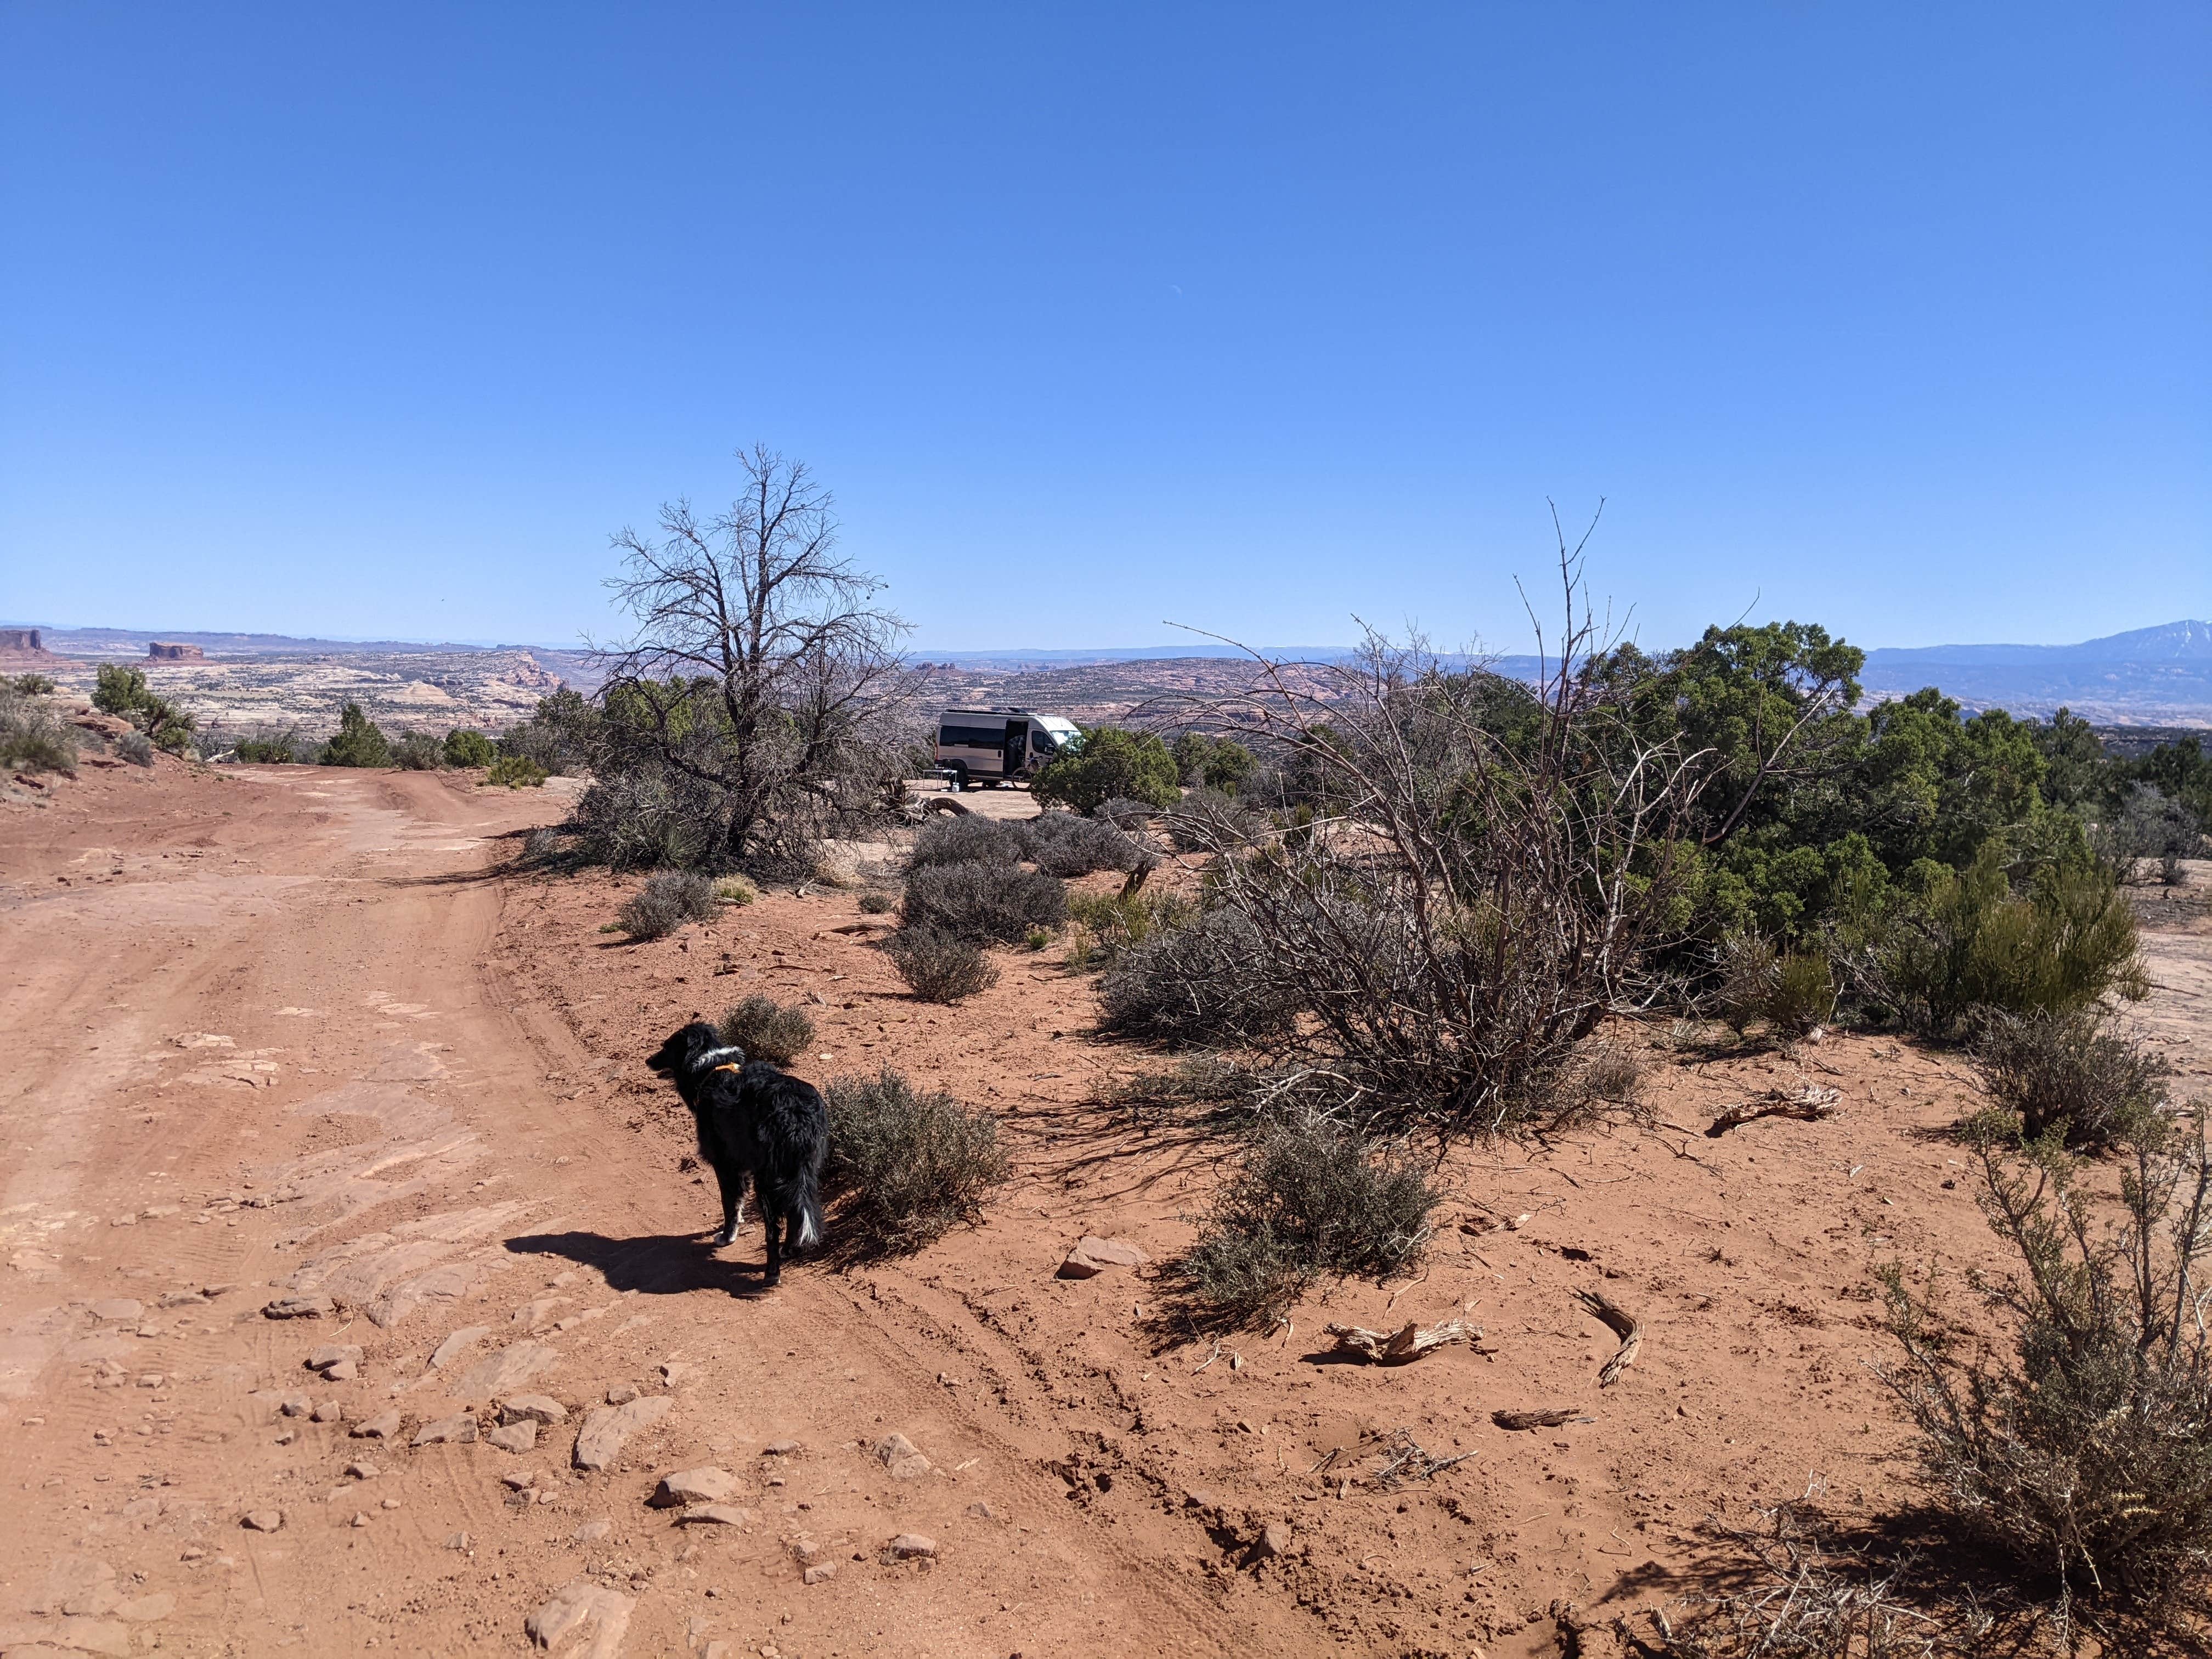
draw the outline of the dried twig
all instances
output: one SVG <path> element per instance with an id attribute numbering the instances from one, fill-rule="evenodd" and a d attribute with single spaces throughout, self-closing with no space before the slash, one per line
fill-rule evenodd
<path id="1" fill-rule="evenodd" d="M 1639 1320 L 1600 1292 L 1585 1290 L 1577 1291 L 1577 1298 L 1589 1313 L 1613 1330 L 1621 1339 L 1616 1352 L 1599 1372 L 1598 1384 L 1601 1389 L 1613 1385 L 1636 1358 L 1644 1336 Z"/>
<path id="2" fill-rule="evenodd" d="M 1839 1091 L 1808 1085 L 1792 1095 L 1775 1087 L 1763 1096 L 1726 1110 L 1704 1132 L 1708 1138 L 1717 1138 L 1741 1125 L 1765 1117 L 1781 1116 L 1803 1121 L 1818 1121 L 1836 1115 Z"/>
<path id="3" fill-rule="evenodd" d="M 1393 1365 L 1411 1363 L 1439 1346 L 1481 1338 L 1482 1332 L 1455 1318 L 1424 1329 L 1416 1321 L 1410 1321 L 1395 1332 L 1386 1333 L 1332 1322 L 1325 1327 L 1325 1334 L 1334 1339 L 1335 1353 L 1354 1356 L 1368 1362 Z"/>
<path id="4" fill-rule="evenodd" d="M 1492 1419 L 1497 1426 L 1510 1431 L 1520 1431 L 1560 1426 L 1571 1423 L 1585 1423 L 1594 1421 L 1594 1418 L 1580 1413 L 1578 1408 L 1563 1407 L 1522 1411 L 1500 1410 L 1492 1412 Z"/>
<path id="5" fill-rule="evenodd" d="M 1428 1452 L 1415 1441 L 1409 1428 L 1400 1428 L 1384 1434 L 1365 1433 L 1356 1449 L 1334 1448 L 1306 1472 L 1310 1474 L 1332 1468 L 1341 1461 L 1352 1463 L 1376 1455 L 1387 1457 L 1372 1478 L 1376 1485 L 1388 1491 L 1410 1480 L 1430 1480 L 1438 1474 L 1476 1455 L 1471 1452 L 1441 1459 Z"/>

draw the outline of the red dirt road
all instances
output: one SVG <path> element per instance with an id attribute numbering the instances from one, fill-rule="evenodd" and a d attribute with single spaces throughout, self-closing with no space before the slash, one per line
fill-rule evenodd
<path id="1" fill-rule="evenodd" d="M 1093 1081 L 1141 1057 L 1088 1039 L 1089 984 L 1046 954 L 1006 953 L 1001 985 L 954 1012 L 915 1005 L 861 933 L 851 894 L 781 895 L 668 940 L 634 948 L 599 934 L 626 883 L 499 876 L 508 836 L 563 811 L 560 793 L 482 791 L 449 776 L 295 769 L 163 768 L 94 772 L 0 815 L 0 959 L 6 966 L 0 1157 L 0 1653 L 528 1653 L 527 1617 L 568 1588 L 600 1619 L 551 1636 L 560 1654 L 1066 1656 L 1144 1653 L 1620 1654 L 1652 1607 L 1698 1594 L 1723 1565 L 1700 1522 L 1815 1489 L 1844 1516 L 1876 1515 L 1909 1492 L 1901 1431 L 1867 1364 L 1888 1357 L 1867 1280 L 1873 1262 L 1993 1262 L 1949 1124 L 1974 1103 L 1956 1062 L 1881 1038 L 1717 1060 L 1654 1043 L 1659 1129 L 1455 1154 L 1444 1170 L 1460 1195 L 1412 1284 L 1323 1285 L 1276 1335 L 1210 1347 L 1153 1334 L 1162 1292 L 1150 1269 L 1053 1278 L 1079 1234 L 1123 1236 L 1162 1261 L 1190 1239 L 1219 1154 L 1083 1103 Z M 760 1229 L 717 1253 L 712 1191 L 682 1168 L 687 1120 L 640 1062 L 676 1023 L 757 988 L 809 1002 L 819 1051 L 793 1067 L 815 1079 L 887 1062 L 1002 1114 L 1018 1170 L 983 1223 L 906 1261 L 841 1271 L 804 1261 L 759 1295 Z M 1454 1316 L 1483 1327 L 1482 1352 L 1451 1347 L 1402 1370 L 1323 1363 L 1320 1325 Z M 1842 1090 L 1839 1118 L 1695 1134 L 1723 1107 L 1802 1079 Z M 1644 1351 L 1615 1388 L 1595 1384 L 1614 1340 L 1573 1299 L 1599 1289 L 1645 1319 Z M 718 1516 L 647 1507 L 659 1474 L 708 1466 L 729 1476 Z M 599 1470 L 577 1468 L 580 1421 L 634 1389 L 634 1431 Z M 1402 1430 L 1453 1467 L 1425 1482 L 1384 1483 L 1373 1435 Z M 525 1451 L 488 1437 L 520 1395 L 560 1407 Z M 1592 1421 L 1520 1434 L 1492 1426 L 1493 1408 L 1574 1405 Z M 288 1297 L 331 1299 L 324 1316 L 274 1320 L 264 1310 Z M 331 1381 L 304 1366 L 314 1349 L 357 1347 Z M 937 1553 L 900 1559 L 890 1540 L 912 1534 Z"/>

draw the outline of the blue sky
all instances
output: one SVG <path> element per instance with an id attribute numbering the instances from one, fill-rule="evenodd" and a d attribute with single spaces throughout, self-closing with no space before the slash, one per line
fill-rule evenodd
<path id="1" fill-rule="evenodd" d="M 0 616 L 43 622 L 556 642 L 606 631 L 607 535 L 672 495 L 727 493 L 735 447 L 759 440 L 808 459 L 837 493 L 848 550 L 886 577 L 922 648 L 1161 643 L 1171 618 L 1263 643 L 1346 640 L 1352 617 L 1513 650 L 1527 634 L 1511 579 L 1545 572 L 1550 497 L 1575 521 L 1607 497 L 1592 580 L 1655 646 L 1740 615 L 1818 619 L 1862 644 L 2073 640 L 2212 610 L 2212 9 L 2202 4 L 1340 6 L 110 5 L 0 0 Z"/>

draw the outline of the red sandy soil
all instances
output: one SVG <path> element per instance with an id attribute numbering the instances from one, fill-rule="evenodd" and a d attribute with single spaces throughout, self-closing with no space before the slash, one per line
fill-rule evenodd
<path id="1" fill-rule="evenodd" d="M 598 931 L 634 881 L 498 874 L 515 836 L 564 811 L 565 792 L 485 791 L 450 775 L 163 767 L 94 770 L 0 809 L 7 1077 L 0 1085 L 0 1436 L 10 1496 L 0 1517 L 0 1652 L 524 1654 L 526 1617 L 564 1587 L 604 1589 L 602 1625 L 559 1641 L 558 1653 L 755 1655 L 1626 1654 L 1656 1607 L 1706 1592 L 1726 1562 L 1700 1523 L 1811 1492 L 1844 1521 L 1886 1514 L 1911 1495 L 1905 1436 L 1870 1367 L 1890 1358 L 1869 1279 L 1875 1263 L 1999 1266 L 1948 1127 L 1977 1101 L 1959 1060 L 1884 1037 L 1709 1060 L 1648 1030 L 1656 1117 L 1669 1126 L 1455 1151 L 1440 1237 L 1411 1282 L 1325 1284 L 1271 1337 L 1160 1346 L 1156 1267 L 1054 1276 L 1078 1236 L 1126 1237 L 1162 1262 L 1187 1243 L 1217 1181 L 1220 1149 L 1151 1138 L 1085 1098 L 1100 1079 L 1157 1060 L 1089 1037 L 1091 983 L 1047 953 L 1007 952 L 1000 985 L 955 1011 L 914 1003 L 875 950 L 853 893 L 778 894 L 664 942 L 633 946 Z M 641 1062 L 673 1025 L 757 988 L 808 1002 L 819 1042 L 794 1069 L 815 1079 L 886 1063 L 1000 1113 L 1018 1170 L 981 1222 L 908 1259 L 843 1270 L 804 1261 L 759 1293 L 760 1229 L 715 1252 L 712 1190 L 686 1168 L 685 1115 Z M 1327 1361 L 1322 1325 L 1449 1317 L 1479 1323 L 1483 1339 L 1393 1370 Z M 441 1419 L 488 1431 L 514 1394 L 550 1395 L 568 1413 L 526 1451 L 413 1437 Z M 659 1410 L 599 1473 L 572 1467 L 580 1414 L 629 1389 Z M 1723 1107 L 1801 1081 L 1841 1090 L 1840 1116 L 1700 1133 Z M 707 1465 L 731 1477 L 721 1524 L 646 1505 L 659 1474 Z M 1596 1289 L 1644 1320 L 1642 1352 L 1614 1388 L 1595 1384 L 1615 1339 L 1577 1304 Z M 1390 1491 L 1367 1436 L 1402 1429 L 1450 1468 Z M 1492 1425 L 1492 1409 L 1577 1406 L 1591 1421 L 1516 1434 Z M 325 1382 L 302 1364 L 321 1345 L 359 1345 L 356 1376 Z M 280 1297 L 330 1296 L 323 1317 L 265 1317 Z M 874 1448 L 896 1431 L 926 1460 L 887 1464 Z M 895 1559 L 900 1534 L 932 1539 L 936 1555 Z M 353 1432 L 396 1408 L 397 1437 Z"/>

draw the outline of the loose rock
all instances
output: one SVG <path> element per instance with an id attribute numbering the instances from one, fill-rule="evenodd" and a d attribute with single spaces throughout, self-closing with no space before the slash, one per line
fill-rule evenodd
<path id="1" fill-rule="evenodd" d="M 136 1322 L 143 1317 L 144 1310 L 143 1302 L 130 1298 L 109 1298 L 92 1302 L 89 1310 L 95 1319 L 109 1322 Z"/>
<path id="2" fill-rule="evenodd" d="M 1248 1549 L 1247 1559 L 1254 1563 L 1279 1558 L 1291 1553 L 1292 1547 L 1292 1530 L 1286 1522 L 1273 1522 L 1267 1524 Z"/>
<path id="3" fill-rule="evenodd" d="M 484 1437 L 487 1443 L 498 1449 L 518 1455 L 526 1454 L 534 1449 L 538 1425 L 533 1419 L 526 1419 L 490 1430 Z"/>
<path id="4" fill-rule="evenodd" d="M 262 1510 L 247 1512 L 241 1519 L 241 1524 L 246 1528 L 265 1533 L 274 1533 L 283 1527 L 285 1519 L 282 1511 L 275 1510 Z"/>
<path id="5" fill-rule="evenodd" d="M 1110 1267 L 1135 1267 L 1146 1264 L 1150 1258 L 1138 1247 L 1125 1240 L 1085 1236 L 1071 1249 L 1058 1271 L 1060 1278 L 1081 1279 L 1089 1279 Z"/>
<path id="6" fill-rule="evenodd" d="M 609 1468 L 628 1439 L 641 1430 L 658 1422 L 673 1403 L 667 1395 L 633 1400 L 621 1405 L 595 1408 L 586 1416 L 579 1431 L 574 1451 L 575 1466 L 590 1471 Z"/>
<path id="7" fill-rule="evenodd" d="M 939 1550 L 935 1540 L 927 1535 L 916 1534 L 900 1534 L 891 1540 L 889 1547 L 891 1554 L 900 1559 L 936 1558 Z"/>
<path id="8" fill-rule="evenodd" d="M 311 1370 L 327 1373 L 331 1367 L 349 1361 L 357 1363 L 362 1355 L 360 1345 L 324 1345 L 313 1349 L 303 1363 Z"/>
<path id="9" fill-rule="evenodd" d="M 834 1578 L 839 1571 L 836 1563 L 824 1563 L 804 1568 L 803 1581 L 806 1586 L 813 1586 Z"/>
<path id="10" fill-rule="evenodd" d="M 477 1440 L 478 1434 L 477 1421 L 472 1414 L 461 1413 L 424 1425 L 418 1430 L 411 1443 L 417 1448 L 435 1443 L 471 1443 Z"/>
<path id="11" fill-rule="evenodd" d="M 341 1403 L 334 1400 L 317 1404 L 310 1414 L 310 1419 L 318 1424 L 330 1424 L 343 1420 L 343 1410 Z"/>
<path id="12" fill-rule="evenodd" d="M 330 1296 L 318 1293 L 280 1297 L 266 1304 L 262 1310 L 265 1317 L 280 1320 L 325 1317 L 335 1312 L 335 1303 Z"/>
<path id="13" fill-rule="evenodd" d="M 396 1437 L 401 1430 L 402 1418 L 399 1410 L 394 1408 L 353 1426 L 349 1432 L 355 1437 L 387 1439 Z"/>
<path id="14" fill-rule="evenodd" d="M 526 1619 L 526 1631 L 536 1645 L 552 1653 L 574 1655 L 576 1659 L 617 1659 L 634 1606 L 633 1599 L 580 1577 L 557 1591 Z"/>
<path id="15" fill-rule="evenodd" d="M 680 1524 L 700 1523 L 742 1527 L 751 1524 L 756 1518 L 754 1512 L 747 1509 L 721 1503 L 704 1503 L 693 1504 L 684 1509 L 678 1518 Z"/>
<path id="16" fill-rule="evenodd" d="M 662 1476 L 653 1493 L 647 1500 L 649 1505 L 659 1508 L 672 1508 L 702 1503 L 717 1503 L 733 1496 L 738 1489 L 738 1479 L 726 1470 L 709 1466 L 671 1472 Z"/>
<path id="17" fill-rule="evenodd" d="M 525 1420 L 532 1420 L 542 1425 L 550 1426 L 565 1422 L 568 1414 L 566 1407 L 549 1396 L 535 1394 L 523 1394 L 507 1396 L 501 1407 L 501 1423 L 511 1424 Z"/>
<path id="18" fill-rule="evenodd" d="M 894 1432 L 878 1443 L 874 1449 L 875 1455 L 894 1478 L 903 1480 L 918 1478 L 927 1474 L 933 1465 L 902 1432 Z"/>

